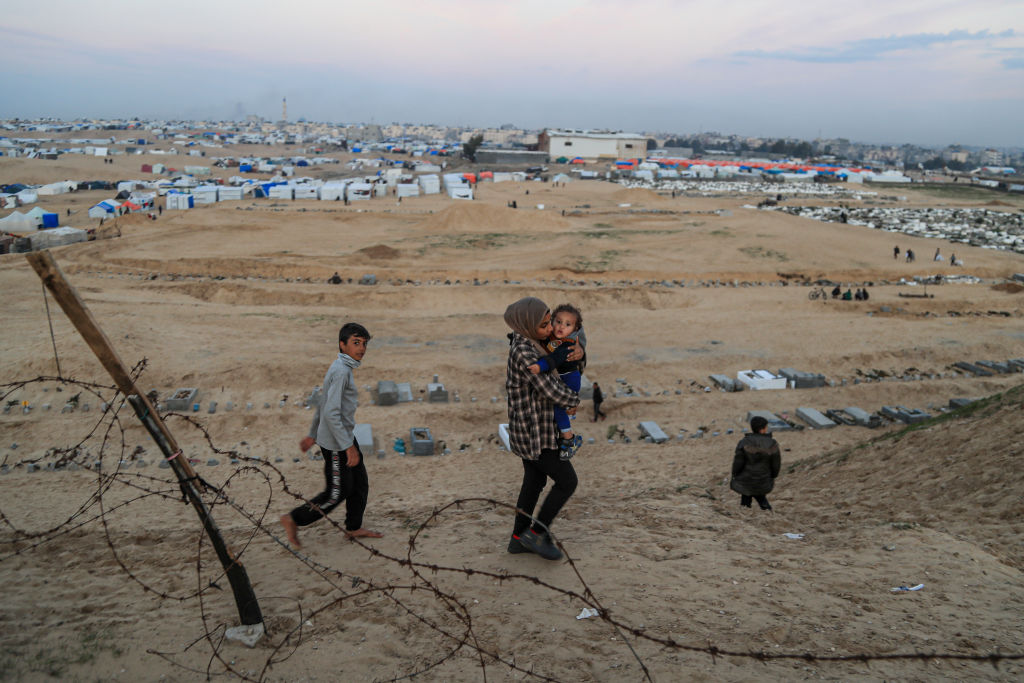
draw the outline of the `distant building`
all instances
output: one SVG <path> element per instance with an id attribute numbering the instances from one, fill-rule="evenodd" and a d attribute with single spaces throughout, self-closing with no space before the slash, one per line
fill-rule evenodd
<path id="1" fill-rule="evenodd" d="M 985 149 L 982 153 L 981 158 L 983 165 L 996 166 L 1003 163 L 1003 157 L 1002 153 L 994 149 Z"/>
<path id="2" fill-rule="evenodd" d="M 560 157 L 592 159 L 616 159 L 645 158 L 647 154 L 647 138 L 639 134 L 579 131 L 547 129 L 538 136 L 538 150 L 546 151 L 553 160 Z"/>

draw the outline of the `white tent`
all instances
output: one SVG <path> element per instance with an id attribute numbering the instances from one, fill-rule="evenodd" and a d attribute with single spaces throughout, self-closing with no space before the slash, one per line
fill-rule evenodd
<path id="1" fill-rule="evenodd" d="M 438 194 L 440 191 L 440 181 L 438 176 L 434 174 L 426 175 L 419 176 L 418 181 L 423 190 L 423 194 Z"/>
<path id="2" fill-rule="evenodd" d="M 347 183 L 343 181 L 327 181 L 320 189 L 320 199 L 326 201 L 336 201 L 344 199 L 345 188 Z"/>
<path id="3" fill-rule="evenodd" d="M 218 201 L 224 201 L 239 200 L 243 199 L 244 188 L 240 186 L 222 186 L 218 188 Z"/>
<path id="4" fill-rule="evenodd" d="M 467 185 L 452 185 L 448 187 L 448 194 L 451 199 L 462 199 L 473 200 L 473 191 L 471 185 L 465 184 Z"/>
<path id="5" fill-rule="evenodd" d="M 189 194 L 184 194 L 176 192 L 166 194 L 166 208 L 169 210 L 186 210 L 194 207 L 194 197 Z"/>
<path id="6" fill-rule="evenodd" d="M 293 186 L 285 184 L 275 185 L 269 188 L 268 197 L 276 199 L 293 199 L 294 194 L 294 190 Z"/>
<path id="7" fill-rule="evenodd" d="M 415 183 L 398 183 L 396 186 L 396 196 L 400 198 L 404 197 L 417 196 L 420 194 L 420 186 Z"/>
<path id="8" fill-rule="evenodd" d="M 17 211 L 13 211 L 10 215 L 0 219 L 0 229 L 9 232 L 23 232 L 36 230 L 37 221 L 28 216 Z"/>
<path id="9" fill-rule="evenodd" d="M 318 185 L 308 184 L 294 186 L 294 199 L 319 199 L 319 189 Z"/>
<path id="10" fill-rule="evenodd" d="M 197 187 L 192 190 L 192 195 L 196 204 L 209 204 L 216 203 L 218 199 L 218 187 L 215 185 L 203 185 Z"/>
<path id="11" fill-rule="evenodd" d="M 352 183 L 346 186 L 346 196 L 349 201 L 366 200 L 372 199 L 371 198 L 373 187 L 370 183 Z"/>
<path id="12" fill-rule="evenodd" d="M 77 183 L 73 183 L 70 181 L 62 181 L 58 182 L 47 184 L 36 189 L 39 196 L 49 196 L 66 193 L 77 187 Z"/>
<path id="13" fill-rule="evenodd" d="M 28 204 L 38 202 L 38 195 L 35 189 L 26 188 L 17 193 L 17 197 L 22 204 Z"/>
<path id="14" fill-rule="evenodd" d="M 88 214 L 90 218 L 101 218 L 110 217 L 116 215 L 117 210 L 120 205 L 120 203 L 112 199 L 108 199 L 100 202 L 89 209 Z"/>
<path id="15" fill-rule="evenodd" d="M 83 242 L 87 240 L 87 231 L 67 226 L 37 232 L 29 236 L 33 251 L 37 250 L 46 249 L 79 242 Z"/>

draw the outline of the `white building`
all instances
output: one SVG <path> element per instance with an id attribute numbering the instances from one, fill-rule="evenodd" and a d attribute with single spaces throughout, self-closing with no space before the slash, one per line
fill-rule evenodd
<path id="1" fill-rule="evenodd" d="M 538 141 L 538 147 L 549 154 L 552 160 L 562 157 L 572 158 L 579 157 L 586 159 L 622 159 L 645 158 L 647 151 L 647 140 L 643 135 L 628 133 L 608 133 L 549 129 L 540 134 Z"/>

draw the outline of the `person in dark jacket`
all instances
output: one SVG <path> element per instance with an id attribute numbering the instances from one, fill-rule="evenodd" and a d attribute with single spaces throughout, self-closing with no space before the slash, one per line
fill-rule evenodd
<path id="1" fill-rule="evenodd" d="M 594 415 L 593 421 L 596 422 L 600 419 L 606 419 L 606 414 L 601 410 L 601 406 L 604 400 L 603 394 L 598 382 L 594 381 L 592 384 L 592 395 Z"/>
<path id="2" fill-rule="evenodd" d="M 780 472 L 781 460 L 779 445 L 767 430 L 767 420 L 760 416 L 755 416 L 750 423 L 752 433 L 744 436 L 737 445 L 733 462 L 730 488 L 741 495 L 741 506 L 750 507 L 752 500 L 756 499 L 762 510 L 773 510 L 765 495 L 773 490 L 774 482 Z"/>

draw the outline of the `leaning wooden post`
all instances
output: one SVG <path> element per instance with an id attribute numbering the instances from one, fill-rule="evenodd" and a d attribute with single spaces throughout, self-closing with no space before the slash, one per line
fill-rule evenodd
<path id="1" fill-rule="evenodd" d="M 26 253 L 26 258 L 114 381 L 119 391 L 126 396 L 139 418 L 166 457 L 177 477 L 183 492 L 196 510 L 201 520 L 231 585 L 244 633 L 233 629 L 233 636 L 251 645 L 263 634 L 263 621 L 258 602 L 244 567 L 228 548 L 197 488 L 198 477 L 188 460 L 178 447 L 173 436 L 145 394 L 138 390 L 128 370 L 80 297 L 77 291 L 68 281 L 48 250 Z"/>

